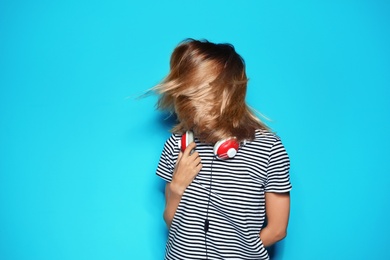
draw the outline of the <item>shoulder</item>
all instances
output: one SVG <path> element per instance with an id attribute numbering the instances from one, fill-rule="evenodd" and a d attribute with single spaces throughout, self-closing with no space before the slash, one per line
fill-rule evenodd
<path id="1" fill-rule="evenodd" d="M 255 139 L 251 142 L 249 143 L 252 148 L 255 149 L 260 150 L 265 154 L 269 156 L 271 156 L 275 153 L 283 153 L 287 154 L 287 152 L 283 143 L 282 142 L 281 138 L 276 134 L 270 131 L 266 130 L 257 130 L 255 135 Z"/>
<path id="2" fill-rule="evenodd" d="M 178 152 L 179 148 L 178 144 L 181 138 L 181 136 L 177 134 L 173 133 L 172 133 L 170 137 L 166 140 L 164 145 L 164 149 L 172 154 L 175 152 Z"/>
<path id="3" fill-rule="evenodd" d="M 255 143 L 261 144 L 267 146 L 271 146 L 271 147 L 276 143 L 281 142 L 281 140 L 279 136 L 272 132 L 268 130 L 262 130 L 258 129 L 255 133 L 255 137 L 253 141 Z"/>
<path id="4" fill-rule="evenodd" d="M 273 148 L 280 140 L 279 136 L 272 132 L 267 130 L 262 130 L 258 129 L 260 130 L 256 130 L 254 139 L 250 141 L 244 142 L 242 144 L 242 150 L 243 154 L 247 155 L 247 158 L 254 158 L 258 160 L 268 160 L 270 154 Z"/>

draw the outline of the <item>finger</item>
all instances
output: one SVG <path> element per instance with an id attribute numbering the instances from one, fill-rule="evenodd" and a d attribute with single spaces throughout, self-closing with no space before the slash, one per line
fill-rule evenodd
<path id="1" fill-rule="evenodd" d="M 202 168 L 202 164 L 200 162 L 196 167 L 196 171 L 199 173 Z"/>
<path id="2" fill-rule="evenodd" d="M 200 157 L 196 157 L 194 161 L 194 165 L 197 165 L 201 163 L 201 158 Z"/>
<path id="3" fill-rule="evenodd" d="M 176 164 L 178 164 L 178 163 L 181 159 L 183 155 L 183 152 L 180 151 L 177 159 Z"/>
<path id="4" fill-rule="evenodd" d="M 191 142 L 186 148 L 184 152 L 184 155 L 189 156 L 192 150 L 194 150 L 196 146 L 195 142 Z"/>
<path id="5" fill-rule="evenodd" d="M 192 160 L 194 160 L 199 157 L 200 157 L 199 153 L 198 152 L 194 150 L 192 153 L 191 152 L 189 156 L 192 158 L 194 159 Z"/>

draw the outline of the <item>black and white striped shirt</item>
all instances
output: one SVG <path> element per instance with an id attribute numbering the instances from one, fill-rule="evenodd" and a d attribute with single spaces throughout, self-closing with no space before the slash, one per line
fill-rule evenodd
<path id="1" fill-rule="evenodd" d="M 172 221 L 166 246 L 166 254 L 165 259 L 179 260 L 188 259 L 269 259 L 268 254 L 262 243 L 259 234 L 265 220 L 265 192 L 271 192 L 282 193 L 290 191 L 291 187 L 289 176 L 289 158 L 279 137 L 269 132 L 262 132 L 258 130 L 254 140 L 241 145 L 236 156 L 227 160 L 219 160 L 213 154 L 213 145 L 200 143 L 195 137 L 196 149 L 200 156 L 203 167 L 191 184 L 185 190 Z M 172 175 L 179 152 L 178 142 L 182 136 L 172 134 L 165 144 L 157 169 L 157 174 L 169 183 L 172 179 Z M 208 231 L 204 231 L 206 218 L 208 222 Z"/>

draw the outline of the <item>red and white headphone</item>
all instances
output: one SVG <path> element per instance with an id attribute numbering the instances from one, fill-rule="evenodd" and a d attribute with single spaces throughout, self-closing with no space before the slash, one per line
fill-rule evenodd
<path id="1" fill-rule="evenodd" d="M 227 139 L 221 140 L 216 143 L 213 150 L 215 156 L 219 159 L 226 159 L 233 158 L 237 153 L 240 145 L 235 138 L 229 138 Z M 194 141 L 194 137 L 192 132 L 190 131 L 186 131 L 182 136 L 180 141 L 179 142 L 179 147 L 183 152 L 187 146 L 192 142 Z"/>

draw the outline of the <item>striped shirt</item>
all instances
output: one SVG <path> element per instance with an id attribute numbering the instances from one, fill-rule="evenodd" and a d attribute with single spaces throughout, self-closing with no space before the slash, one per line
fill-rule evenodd
<path id="1" fill-rule="evenodd" d="M 200 156 L 203 167 L 195 178 L 185 191 L 178 206 L 171 224 L 167 241 L 165 258 L 174 260 L 187 259 L 269 259 L 267 251 L 263 245 L 259 235 L 265 219 L 265 192 L 285 193 L 291 190 L 289 175 L 290 160 L 280 139 L 272 133 L 258 130 L 253 141 L 242 143 L 235 158 L 225 160 L 218 160 L 213 154 L 213 145 L 201 143 L 195 137 L 196 149 Z M 157 169 L 157 175 L 170 183 L 174 168 L 180 150 L 178 146 L 181 136 L 173 133 L 164 146 Z M 206 218 L 208 222 L 207 232 L 205 228 Z"/>

